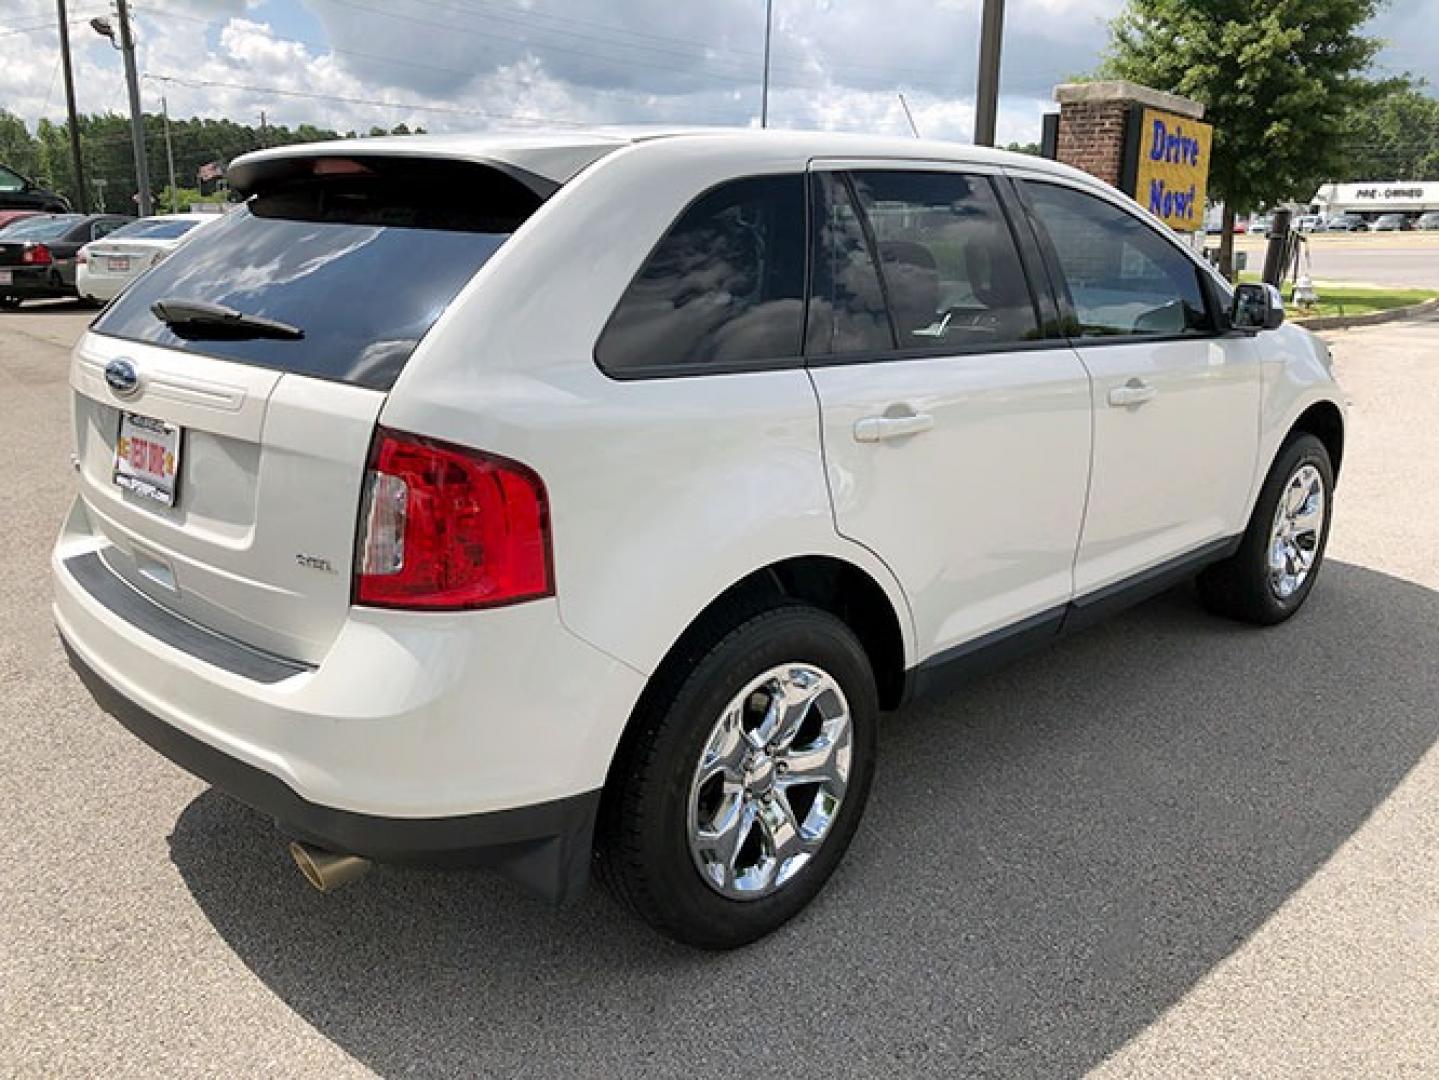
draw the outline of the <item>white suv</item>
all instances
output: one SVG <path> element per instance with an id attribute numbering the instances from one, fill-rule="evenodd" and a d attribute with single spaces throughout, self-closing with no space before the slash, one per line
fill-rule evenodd
<path id="1" fill-rule="evenodd" d="M 1276 293 L 1226 284 L 1130 201 L 1085 175 L 1043 160 L 943 143 L 820 134 L 603 132 L 554 136 L 374 139 L 264 151 L 236 161 L 229 178 L 250 200 L 135 283 L 77 344 L 71 375 L 80 490 L 54 554 L 55 619 L 75 667 L 102 706 L 164 755 L 278 820 L 309 878 L 329 888 L 376 860 L 478 861 L 564 901 L 582 889 L 592 865 L 637 912 L 674 938 L 716 949 L 751 941 L 795 915 L 822 887 L 856 830 L 874 769 L 878 712 L 1196 574 L 1208 606 L 1259 624 L 1287 619 L 1313 588 L 1325 545 L 1345 419 L 1323 344 L 1283 320 Z"/>

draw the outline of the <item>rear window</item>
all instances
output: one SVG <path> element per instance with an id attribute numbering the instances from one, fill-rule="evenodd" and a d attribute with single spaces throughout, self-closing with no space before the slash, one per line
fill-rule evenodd
<path id="1" fill-rule="evenodd" d="M 6 227 L 5 236 L 7 240 L 21 239 L 34 240 L 58 240 L 83 220 L 82 215 L 47 215 L 19 220 Z"/>
<path id="2" fill-rule="evenodd" d="M 144 219 L 130 223 L 108 234 L 111 239 L 127 238 L 132 239 L 173 239 L 184 235 L 201 222 L 193 219 Z"/>
<path id="3" fill-rule="evenodd" d="M 156 268 L 139 278 L 95 323 L 96 333 L 376 389 L 390 389 L 420 340 L 462 288 L 541 202 L 539 197 L 515 179 L 482 165 L 419 160 L 318 158 L 307 164 L 310 173 L 254 195 L 244 207 L 205 227 Z M 185 329 L 182 336 L 154 315 L 150 306 L 159 300 L 188 300 L 220 305 L 301 328 L 300 339 L 225 337 Z"/>

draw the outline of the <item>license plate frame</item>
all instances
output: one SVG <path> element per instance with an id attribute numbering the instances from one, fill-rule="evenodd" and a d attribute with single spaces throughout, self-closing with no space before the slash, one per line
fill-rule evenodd
<path id="1" fill-rule="evenodd" d="M 184 430 L 179 424 L 122 410 L 117 430 L 111 480 L 117 487 L 138 497 L 171 508 L 176 506 L 179 496 Z"/>

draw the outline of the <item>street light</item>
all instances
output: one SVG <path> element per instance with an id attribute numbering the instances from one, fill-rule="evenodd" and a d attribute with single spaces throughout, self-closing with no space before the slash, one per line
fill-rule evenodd
<path id="1" fill-rule="evenodd" d="M 90 20 L 90 26 L 99 35 L 105 38 L 122 53 L 128 90 L 139 210 L 141 216 L 150 216 L 153 212 L 144 140 L 143 117 L 140 103 L 138 77 L 135 60 L 135 48 L 129 17 L 128 0 L 116 0 L 117 27 L 106 17 L 95 17 Z"/>

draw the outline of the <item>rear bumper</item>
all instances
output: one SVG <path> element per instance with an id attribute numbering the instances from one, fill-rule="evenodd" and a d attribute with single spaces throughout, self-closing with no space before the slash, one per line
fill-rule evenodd
<path id="1" fill-rule="evenodd" d="M 111 300 L 132 283 L 138 275 L 121 275 L 93 272 L 85 265 L 79 265 L 76 274 L 76 291 L 79 295 L 99 301 Z"/>
<path id="2" fill-rule="evenodd" d="M 384 860 L 486 863 L 558 900 L 572 896 L 586 878 L 594 813 L 618 737 L 644 684 L 644 678 L 566 631 L 552 599 L 481 612 L 419 613 L 352 609 L 338 635 L 315 666 L 284 661 L 180 619 L 107 569 L 107 546 L 86 527 L 84 500 L 79 499 L 52 558 L 55 622 L 77 672 L 102 708 L 171 760 L 275 819 L 296 837 L 328 849 Z"/>
<path id="3" fill-rule="evenodd" d="M 20 299 L 35 299 L 73 297 L 78 295 L 76 289 L 49 267 L 7 267 L 11 274 L 11 281 L 7 284 L 0 284 L 0 294 Z"/>
<path id="4" fill-rule="evenodd" d="M 600 797 L 598 790 L 542 803 L 495 812 L 439 818 L 393 818 L 342 810 L 308 801 L 276 777 L 228 755 L 160 719 L 119 692 L 88 664 L 61 634 L 70 664 L 100 707 L 141 740 L 175 764 L 250 807 L 272 817 L 287 835 L 331 851 L 360 855 L 377 861 L 491 866 L 555 902 L 568 902 L 580 893 L 588 877 L 594 825 Z"/>

